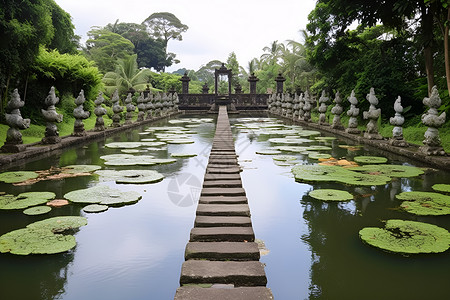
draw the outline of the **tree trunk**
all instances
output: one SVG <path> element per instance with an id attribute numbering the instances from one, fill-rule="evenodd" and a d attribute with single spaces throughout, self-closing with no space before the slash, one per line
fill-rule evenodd
<path id="1" fill-rule="evenodd" d="M 445 68 L 446 74 L 447 88 L 450 96 L 450 64 L 449 45 L 449 26 L 448 22 L 450 22 L 450 8 L 449 6 L 447 15 L 447 19 L 445 23 L 444 38 L 444 43 L 445 63 Z"/>
<path id="2" fill-rule="evenodd" d="M 428 95 L 431 96 L 431 90 L 434 85 L 434 76 L 433 57 L 432 44 L 434 39 L 433 30 L 433 4 L 428 9 L 425 5 L 421 7 L 422 13 L 422 34 L 424 42 L 423 48 L 424 54 L 426 74 L 427 74 L 428 91 Z"/>

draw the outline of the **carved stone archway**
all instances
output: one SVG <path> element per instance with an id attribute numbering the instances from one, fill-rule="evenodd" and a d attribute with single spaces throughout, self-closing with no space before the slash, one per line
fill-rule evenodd
<path id="1" fill-rule="evenodd" d="M 222 63 L 222 65 L 219 69 L 215 69 L 215 94 L 216 96 L 219 95 L 218 90 L 218 80 L 220 75 L 227 75 L 228 77 L 228 97 L 231 93 L 232 77 L 232 70 L 225 67 L 224 63 Z"/>

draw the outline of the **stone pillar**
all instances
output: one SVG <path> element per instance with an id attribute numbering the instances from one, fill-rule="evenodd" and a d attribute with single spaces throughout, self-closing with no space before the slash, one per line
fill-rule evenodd
<path id="1" fill-rule="evenodd" d="M 354 90 L 352 90 L 351 94 L 348 98 L 348 102 L 349 101 L 351 105 L 348 111 L 347 110 L 347 115 L 350 117 L 348 125 L 348 127 L 345 131 L 345 132 L 353 134 L 359 134 L 360 132 L 357 127 L 358 125 L 358 120 L 357 118 L 359 114 L 359 108 L 357 108 L 358 101 L 356 97 L 355 96 Z"/>
<path id="2" fill-rule="evenodd" d="M 376 105 L 378 105 L 378 100 L 375 94 L 374 89 L 375 88 L 371 88 L 369 93 L 366 97 L 370 104 L 369 110 L 364 112 L 363 111 L 363 115 L 364 119 L 369 119 L 364 136 L 365 137 L 369 139 L 377 139 L 379 140 L 384 138 L 379 134 L 377 125 L 377 121 L 381 114 L 381 110 L 380 108 L 376 109 Z"/>
<path id="3" fill-rule="evenodd" d="M 305 102 L 303 93 L 302 95 L 301 93 L 299 97 L 298 114 L 298 119 L 300 120 L 304 120 L 305 113 L 304 108 Z"/>
<path id="4" fill-rule="evenodd" d="M 256 94 L 256 85 L 258 80 L 259 82 L 259 79 L 253 74 L 255 73 L 251 73 L 251 76 L 249 76 L 248 81 L 250 85 L 250 94 Z"/>
<path id="5" fill-rule="evenodd" d="M 209 92 L 209 88 L 206 82 L 205 83 L 202 87 L 202 94 L 208 94 Z"/>
<path id="6" fill-rule="evenodd" d="M 299 99 L 298 94 L 295 94 L 293 101 L 293 111 L 292 116 L 293 120 L 297 120 L 298 118 L 299 103 Z"/>
<path id="7" fill-rule="evenodd" d="M 41 140 L 43 144 L 53 144 L 60 143 L 61 141 L 57 127 L 53 122 L 60 123 L 63 119 L 63 115 L 57 113 L 56 110 L 55 105 L 59 102 L 59 98 L 55 96 L 55 88 L 51 87 L 49 94 L 45 100 L 45 105 L 47 106 L 47 110 L 41 109 L 43 115 L 47 122 L 45 133 L 45 137 Z"/>
<path id="8" fill-rule="evenodd" d="M 326 103 L 330 100 L 329 99 L 325 94 L 325 91 L 323 90 L 320 98 L 319 99 L 319 105 L 320 105 L 318 109 L 320 114 L 319 117 L 318 124 L 321 125 L 325 126 L 329 126 L 329 125 L 326 121 L 326 115 L 327 107 Z"/>
<path id="9" fill-rule="evenodd" d="M 104 102 L 103 93 L 101 92 L 99 92 L 98 96 L 94 102 L 94 103 L 96 106 L 96 108 L 94 110 L 94 114 L 97 116 L 94 130 L 97 131 L 104 131 L 105 129 L 103 117 L 107 112 L 107 110 L 100 105 Z"/>
<path id="10" fill-rule="evenodd" d="M 445 123 L 446 116 L 445 111 L 439 115 L 437 110 L 441 105 L 441 100 L 439 96 L 438 91 L 436 86 L 434 86 L 430 97 L 425 97 L 422 103 L 430 108 L 426 113 L 421 116 L 422 123 L 429 127 L 425 133 L 425 139 L 423 142 L 424 146 L 419 147 L 419 151 L 427 155 L 446 155 L 446 154 L 441 144 L 438 128 Z"/>
<path id="11" fill-rule="evenodd" d="M 144 120 L 145 112 L 144 95 L 142 92 L 138 97 L 137 100 L 137 104 L 138 112 L 137 121 L 140 122 Z"/>
<path id="12" fill-rule="evenodd" d="M 85 101 L 84 90 L 81 90 L 78 97 L 75 100 L 75 104 L 78 106 L 74 109 L 73 114 L 75 118 L 73 136 L 85 136 L 86 134 L 84 127 L 83 121 L 81 120 L 88 118 L 90 115 L 89 111 L 85 111 L 83 105 Z"/>
<path id="13" fill-rule="evenodd" d="M 154 108 L 153 99 L 153 93 L 150 92 L 147 96 L 148 102 L 147 100 L 146 107 L 146 120 L 152 119 L 153 117 L 153 113 L 155 106 Z"/>
<path id="14" fill-rule="evenodd" d="M 180 78 L 180 81 L 182 81 L 182 94 L 189 94 L 189 82 L 191 79 L 187 76 L 187 72 L 185 72 L 184 76 Z"/>
<path id="15" fill-rule="evenodd" d="M 339 130 L 344 130 L 344 126 L 341 123 L 340 115 L 341 115 L 343 111 L 343 107 L 340 105 L 343 103 L 338 90 L 335 95 L 335 101 L 334 99 L 335 105 L 332 109 L 331 112 L 334 116 L 331 128 Z"/>
<path id="16" fill-rule="evenodd" d="M 304 101 L 303 109 L 304 113 L 303 118 L 304 121 L 309 122 L 311 121 L 311 115 L 312 105 L 313 101 L 309 95 L 308 91 L 306 91 L 303 99 Z"/>
<path id="17" fill-rule="evenodd" d="M 240 84 L 238 83 L 236 83 L 235 90 L 235 94 L 241 94 L 242 92 L 242 88 Z"/>
<path id="18" fill-rule="evenodd" d="M 284 81 L 286 80 L 282 75 L 280 72 L 279 75 L 275 78 L 276 84 L 276 93 L 278 94 L 282 94 L 284 89 Z"/>
<path id="19" fill-rule="evenodd" d="M 389 143 L 394 146 L 404 147 L 408 147 L 408 143 L 404 140 L 402 126 L 404 122 L 404 117 L 402 116 L 403 108 L 401 104 L 401 98 L 399 95 L 394 104 L 395 116 L 390 118 L 390 124 L 394 126 L 393 131 L 393 137 L 390 139 Z"/>
<path id="20" fill-rule="evenodd" d="M 125 116 L 125 125 L 129 125 L 132 124 L 132 120 L 133 114 L 135 110 L 135 106 L 132 103 L 132 94 L 130 93 L 128 93 L 126 98 L 125 101 L 126 108 L 127 112 Z"/>
<path id="21" fill-rule="evenodd" d="M 120 122 L 121 118 L 121 113 L 123 112 L 123 108 L 124 107 L 120 106 L 120 99 L 118 93 L 118 91 L 117 88 L 113 94 L 112 99 L 113 105 L 112 109 L 114 113 L 114 114 L 112 118 L 113 121 L 112 126 L 115 127 L 119 127 L 121 126 Z"/>
<path id="22" fill-rule="evenodd" d="M 20 108 L 24 106 L 25 102 L 21 100 L 17 89 L 15 89 L 12 95 L 10 100 L 7 104 L 5 110 L 6 110 L 5 119 L 6 117 L 6 122 L 10 127 L 7 132 L 6 140 L 4 144 L 1 148 L 1 152 L 15 153 L 23 151 L 27 148 L 23 144 L 22 135 L 19 130 L 29 128 L 30 124 L 30 119 L 23 119 L 20 112 Z"/>

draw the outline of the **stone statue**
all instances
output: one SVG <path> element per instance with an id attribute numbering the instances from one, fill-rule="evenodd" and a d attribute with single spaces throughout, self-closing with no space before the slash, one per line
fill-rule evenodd
<path id="1" fill-rule="evenodd" d="M 139 122 L 144 120 L 145 114 L 145 109 L 146 109 L 144 101 L 144 94 L 142 93 L 138 96 L 137 101 L 137 106 L 139 113 L 138 111 L 137 121 Z"/>
<path id="2" fill-rule="evenodd" d="M 345 132 L 353 134 L 359 134 L 360 132 L 357 127 L 358 125 L 358 121 L 357 117 L 359 114 L 359 108 L 357 108 L 358 101 L 356 97 L 355 96 L 354 90 L 352 90 L 351 94 L 348 98 L 348 102 L 349 101 L 351 105 L 348 111 L 347 110 L 347 114 L 350 118 L 348 123 L 348 127 L 345 131 Z"/>
<path id="3" fill-rule="evenodd" d="M 304 108 L 305 103 L 303 94 L 300 94 L 299 98 L 298 113 L 298 119 L 300 120 L 304 120 L 304 118 L 305 112 L 303 108 Z"/>
<path id="4" fill-rule="evenodd" d="M 132 103 L 132 97 L 131 93 L 128 93 L 126 98 L 125 100 L 126 108 L 127 112 L 125 116 L 125 125 L 129 125 L 132 124 L 132 120 L 133 114 L 135 110 L 135 106 Z"/>
<path id="5" fill-rule="evenodd" d="M 320 114 L 318 124 L 327 126 L 329 125 L 326 121 L 326 115 L 327 107 L 326 103 L 330 100 L 329 99 L 325 94 L 325 91 L 323 90 L 320 98 L 319 99 L 319 105 L 320 105 L 318 109 Z"/>
<path id="6" fill-rule="evenodd" d="M 341 115 L 343 111 L 343 107 L 341 106 L 342 102 L 339 91 L 337 91 L 335 95 L 335 100 L 334 98 L 335 105 L 331 110 L 331 112 L 334 116 L 331 128 L 339 130 L 344 130 L 344 126 L 341 123 L 340 115 Z"/>
<path id="7" fill-rule="evenodd" d="M 174 98 L 173 104 L 174 102 L 174 112 L 178 112 L 179 111 L 178 106 L 180 102 L 179 99 L 178 94 L 175 92 L 173 95 L 173 100 Z"/>
<path id="8" fill-rule="evenodd" d="M 20 108 L 24 106 L 25 102 L 21 100 L 17 88 L 13 92 L 10 100 L 7 104 L 5 108 L 6 112 L 5 116 L 6 122 L 10 127 L 7 132 L 6 136 L 6 140 L 4 144 L 0 149 L 4 152 L 20 152 L 26 149 L 26 145 L 23 145 L 22 135 L 19 129 L 24 129 L 29 128 L 30 124 L 30 119 L 23 119 L 20 112 Z"/>
<path id="9" fill-rule="evenodd" d="M 85 101 L 84 90 L 81 90 L 78 97 L 75 100 L 75 104 L 78 106 L 73 110 L 73 114 L 75 118 L 74 129 L 73 136 L 85 136 L 86 134 L 84 127 L 83 120 L 88 118 L 90 116 L 90 112 L 89 111 L 85 111 L 83 105 Z"/>
<path id="10" fill-rule="evenodd" d="M 303 109 L 304 113 L 303 120 L 307 122 L 310 122 L 311 120 L 311 116 L 312 104 L 313 100 L 310 97 L 308 91 L 306 91 L 303 100 L 304 98 L 304 104 Z"/>
<path id="11" fill-rule="evenodd" d="M 97 116 L 94 130 L 97 131 L 104 131 L 105 129 L 103 117 L 103 115 L 107 114 L 107 110 L 103 107 L 101 106 L 104 101 L 103 94 L 102 92 L 99 92 L 98 96 L 94 102 L 94 103 L 96 106 L 96 108 L 94 110 L 94 114 Z"/>
<path id="12" fill-rule="evenodd" d="M 112 97 L 113 106 L 112 108 L 114 113 L 112 119 L 113 121 L 112 126 L 115 127 L 119 127 L 121 126 L 120 122 L 121 118 L 121 113 L 123 112 L 123 108 L 124 107 L 120 106 L 120 99 L 118 94 L 118 90 L 116 89 Z"/>
<path id="13" fill-rule="evenodd" d="M 401 98 L 399 95 L 394 104 L 395 116 L 390 118 L 390 124 L 394 126 L 393 131 L 393 136 L 389 143 L 394 146 L 404 147 L 408 147 L 408 143 L 404 140 L 403 135 L 403 131 L 402 126 L 404 122 L 404 117 L 402 116 L 403 108 L 401 104 Z"/>
<path id="14" fill-rule="evenodd" d="M 365 119 L 369 119 L 364 136 L 365 137 L 369 139 L 375 139 L 379 140 L 384 138 L 379 134 L 377 125 L 377 121 L 381 114 L 381 110 L 380 108 L 376 109 L 376 105 L 378 105 L 378 100 L 375 94 L 374 89 L 375 88 L 371 88 L 369 93 L 366 97 L 370 104 L 369 110 L 364 112 L 363 113 L 363 118 Z"/>
<path id="15" fill-rule="evenodd" d="M 155 107 L 153 103 L 154 99 L 153 95 L 150 90 L 150 93 L 148 95 L 148 102 L 146 104 L 146 114 L 147 112 L 146 118 L 147 120 L 152 119 Z"/>
<path id="16" fill-rule="evenodd" d="M 154 107 L 155 105 L 155 111 L 156 117 L 161 117 L 162 113 L 162 106 L 161 99 L 161 95 L 159 92 L 154 98 L 155 102 Z"/>
<path id="17" fill-rule="evenodd" d="M 56 110 L 55 105 L 59 102 L 59 98 L 56 96 L 54 87 L 51 87 L 49 94 L 45 100 L 45 105 L 47 106 L 47 110 L 41 109 L 42 114 L 47 122 L 45 133 L 45 137 L 42 139 L 42 143 L 47 144 L 55 144 L 61 142 L 59 135 L 58 129 L 54 122 L 59 123 L 63 121 L 63 115 L 57 113 Z"/>
<path id="18" fill-rule="evenodd" d="M 445 111 L 439 115 L 437 110 L 441 104 L 441 100 L 439 96 L 438 91 L 436 86 L 434 86 L 430 97 L 425 97 L 423 101 L 424 104 L 429 107 L 429 110 L 421 116 L 422 123 L 429 127 L 425 133 L 425 139 L 423 142 L 424 146 L 419 147 L 419 151 L 427 155 L 447 155 L 442 147 L 441 142 L 439 135 L 438 128 L 445 123 L 446 116 Z"/>
<path id="19" fill-rule="evenodd" d="M 292 116 L 293 120 L 297 120 L 298 118 L 299 103 L 299 99 L 298 94 L 295 94 L 293 101 L 293 105 L 292 112 L 293 110 Z"/>

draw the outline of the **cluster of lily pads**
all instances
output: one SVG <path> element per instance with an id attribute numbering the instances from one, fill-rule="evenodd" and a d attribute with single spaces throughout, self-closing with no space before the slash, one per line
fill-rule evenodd
<path id="1" fill-rule="evenodd" d="M 425 192 L 417 191 L 403 192 L 395 196 L 397 199 L 403 201 L 400 206 L 404 210 L 408 212 L 416 215 L 425 216 L 429 216 L 450 215 L 450 196 L 442 193 L 449 193 L 450 185 L 448 184 L 437 184 L 432 186 L 433 189 L 439 192 Z"/>

